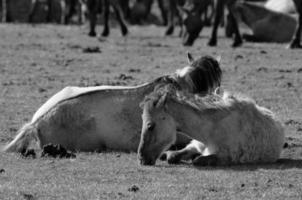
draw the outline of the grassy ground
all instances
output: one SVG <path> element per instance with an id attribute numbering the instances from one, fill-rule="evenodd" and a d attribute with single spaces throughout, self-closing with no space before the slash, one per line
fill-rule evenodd
<path id="1" fill-rule="evenodd" d="M 113 29 L 110 38 L 98 40 L 86 37 L 86 27 L 44 25 L 32 26 L 26 25 L 0 24 L 0 146 L 11 140 L 20 126 L 29 120 L 36 109 L 52 95 L 67 85 L 77 85 L 81 86 L 107 84 L 122 85 L 133 85 L 149 81 L 161 75 L 173 72 L 186 64 L 186 50 L 197 56 L 209 55 L 222 57 L 221 65 L 224 74 L 223 85 L 225 89 L 246 94 L 254 98 L 258 103 L 271 109 L 279 116 L 285 127 L 288 146 L 282 154 L 283 162 L 270 165 L 205 168 L 196 168 L 186 164 L 174 166 L 160 161 L 153 167 L 138 166 L 135 153 L 78 153 L 76 159 L 54 159 L 48 158 L 26 159 L 16 154 L 0 153 L 0 199 L 275 199 L 302 199 L 302 79 L 301 50 L 286 50 L 284 44 L 258 44 L 246 43 L 239 49 L 231 49 L 231 40 L 225 38 L 221 35 L 217 48 L 206 47 L 210 30 L 205 28 L 194 47 L 181 47 L 179 37 L 163 37 L 164 28 L 153 26 L 131 27 L 129 37 L 122 38 L 118 29 Z M 100 53 L 84 53 L 87 47 L 99 47 Z"/>

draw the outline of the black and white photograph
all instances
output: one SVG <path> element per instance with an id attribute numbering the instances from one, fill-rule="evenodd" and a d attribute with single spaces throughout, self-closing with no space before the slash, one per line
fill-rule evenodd
<path id="1" fill-rule="evenodd" d="M 302 0 L 0 0 L 0 200 L 111 200 L 115 199 L 152 200 L 302 200 Z"/>

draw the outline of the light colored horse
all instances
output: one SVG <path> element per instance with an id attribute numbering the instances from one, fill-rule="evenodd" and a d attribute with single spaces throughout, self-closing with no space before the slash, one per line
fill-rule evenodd
<path id="1" fill-rule="evenodd" d="M 296 8 L 294 2 L 295 1 L 289 0 L 269 0 L 264 4 L 265 8 L 278 12 L 287 13 L 294 13 L 296 12 Z"/>
<path id="2" fill-rule="evenodd" d="M 289 42 L 292 38 L 294 34 L 297 23 L 296 19 L 288 14 L 277 12 L 255 4 L 243 2 L 239 4 L 239 2 L 235 4 L 235 8 L 237 15 L 251 30 L 253 34 L 243 34 L 243 38 L 248 41 L 257 42 L 278 42 L 280 43 Z"/>
<path id="3" fill-rule="evenodd" d="M 104 86 L 83 88 L 73 87 L 68 87 L 56 94 L 37 110 L 31 121 L 23 127 L 13 141 L 2 150 L 10 152 L 14 151 L 21 152 L 27 149 L 32 141 L 38 141 L 40 148 L 49 143 L 55 144 L 59 144 L 70 150 L 87 151 L 101 151 L 107 149 L 125 151 L 136 151 L 140 140 L 141 120 L 141 110 L 138 105 L 144 98 L 144 96 L 148 94 L 158 87 L 168 84 L 172 84 L 185 91 L 195 93 L 209 93 L 215 88 L 220 85 L 221 75 L 221 70 L 218 63 L 214 58 L 207 56 L 194 60 L 190 54 L 188 54 L 189 65 L 178 71 L 173 75 L 161 77 L 152 82 L 137 86 L 132 87 Z M 181 137 L 178 142 L 187 142 L 188 138 Z"/>
<path id="4" fill-rule="evenodd" d="M 216 95 L 210 95 L 203 97 L 184 95 L 179 92 L 175 93 L 174 87 L 165 87 L 151 94 L 142 102 L 143 112 L 142 117 L 143 121 L 140 144 L 138 151 L 138 158 L 143 165 L 154 165 L 156 160 L 176 139 L 176 132 L 178 130 L 190 137 L 203 143 L 204 145 L 199 147 L 202 155 L 193 160 L 193 164 L 198 165 L 221 165 L 245 163 L 261 163 L 274 162 L 279 158 L 284 142 L 284 132 L 281 123 L 277 121 L 271 111 L 256 104 L 251 99 L 237 96 L 230 95 L 226 93 L 222 96 Z"/>

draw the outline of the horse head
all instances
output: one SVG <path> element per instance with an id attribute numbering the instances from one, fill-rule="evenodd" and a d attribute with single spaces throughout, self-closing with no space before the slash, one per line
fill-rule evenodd
<path id="1" fill-rule="evenodd" d="M 138 157 L 140 164 L 145 165 L 154 165 L 158 157 L 173 144 L 176 140 L 176 123 L 172 117 L 168 114 L 167 109 L 167 105 L 166 103 L 170 96 L 169 92 L 165 91 L 160 92 L 156 91 L 147 96 L 141 104 L 141 108 L 143 109 L 142 119 L 143 123 L 142 126 L 140 143 L 138 149 Z"/>

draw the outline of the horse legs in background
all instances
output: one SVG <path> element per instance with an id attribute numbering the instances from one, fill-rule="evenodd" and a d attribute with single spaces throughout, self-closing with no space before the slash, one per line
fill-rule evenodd
<path id="1" fill-rule="evenodd" d="M 131 10 L 129 6 L 129 0 L 120 0 L 119 3 L 119 4 L 124 15 L 125 19 L 129 20 L 131 15 Z"/>
<path id="2" fill-rule="evenodd" d="M 179 5 L 183 6 L 185 3 L 185 1 L 181 0 L 169 0 L 169 10 L 168 23 L 168 27 L 165 33 L 165 35 L 172 35 L 174 31 L 174 25 L 175 27 L 174 21 L 174 17 L 177 16 L 180 22 L 181 25 L 182 23 L 182 18 L 177 10 L 177 6 Z M 182 25 L 181 26 L 182 28 Z"/>
<path id="3" fill-rule="evenodd" d="M 297 11 L 299 16 L 298 19 L 297 25 L 296 28 L 295 33 L 291 42 L 289 46 L 289 48 L 302 48 L 302 46 L 300 42 L 301 41 L 300 37 L 301 38 L 302 19 L 302 0 L 293 0 L 295 4 L 296 8 Z"/>
<path id="4" fill-rule="evenodd" d="M 28 22 L 31 23 L 33 22 L 33 17 L 36 12 L 38 8 L 38 1 L 36 0 L 31 0 L 31 5 L 28 18 Z M 47 6 L 48 8 L 46 16 L 46 22 L 51 22 L 52 16 L 51 17 L 52 11 L 52 2 L 51 0 L 47 0 Z"/>
<path id="5" fill-rule="evenodd" d="M 234 41 L 232 45 L 233 47 L 237 47 L 241 45 L 242 43 L 242 38 L 241 38 L 238 26 L 238 24 L 234 15 L 233 6 L 235 4 L 236 0 L 217 0 L 217 2 L 215 10 L 215 18 L 213 27 L 211 37 L 208 43 L 209 46 L 216 46 L 217 44 L 217 30 L 220 23 L 221 18 L 222 20 L 223 11 L 225 4 L 227 7 L 229 12 L 230 20 L 232 23 L 234 31 Z"/>
<path id="6" fill-rule="evenodd" d="M 95 30 L 97 18 L 97 13 L 100 8 L 101 4 L 102 3 L 98 0 L 87 0 L 88 17 L 89 19 L 90 30 L 88 34 L 89 36 L 94 37 L 96 36 L 96 32 Z"/>
<path id="7" fill-rule="evenodd" d="M 64 15 L 61 17 L 64 17 L 64 19 L 61 18 L 61 23 L 64 24 L 69 24 L 72 17 L 76 12 L 76 8 L 79 3 L 80 5 L 80 1 L 78 0 L 64 0 L 65 4 L 64 6 L 62 0 L 61 3 L 61 8 L 65 7 L 64 11 Z M 81 12 L 81 7 L 79 10 L 80 14 Z M 63 14 L 63 10 L 62 8 L 62 12 Z M 80 22 L 80 17 L 79 20 Z"/>
<path id="8" fill-rule="evenodd" d="M 206 26 L 210 26 L 212 22 L 212 19 L 214 15 L 214 0 L 210 0 L 210 2 L 208 2 L 204 11 L 203 15 L 204 19 L 203 22 L 204 20 L 204 25 Z M 209 13 L 210 10 L 210 15 L 208 15 Z"/>
<path id="9" fill-rule="evenodd" d="M 112 5 L 118 21 L 120 25 L 122 35 L 124 36 L 127 35 L 128 31 L 125 21 L 125 18 L 123 10 L 120 3 L 117 3 Z"/>
<path id="10" fill-rule="evenodd" d="M 158 5 L 161 12 L 161 15 L 163 20 L 163 24 L 165 27 L 168 23 L 168 20 L 164 4 L 163 0 L 158 0 Z"/>
<path id="11" fill-rule="evenodd" d="M 37 0 L 31 0 L 31 5 L 28 18 L 28 22 L 31 23 L 33 22 L 33 16 L 36 11 L 37 7 Z"/>
<path id="12" fill-rule="evenodd" d="M 114 1 L 115 2 L 110 2 L 110 0 L 106 0 L 102 1 L 104 2 L 104 28 L 102 34 L 104 37 L 108 36 L 110 32 L 109 25 L 110 6 L 111 5 L 112 5 L 118 21 L 120 25 L 122 34 L 124 37 L 128 32 L 127 26 L 125 24 L 123 12 L 119 3 L 120 2 Z"/>
<path id="13" fill-rule="evenodd" d="M 2 0 L 1 4 L 2 8 L 1 6 L 2 17 L 1 22 L 5 22 L 3 23 L 7 22 L 7 0 Z"/>

